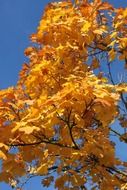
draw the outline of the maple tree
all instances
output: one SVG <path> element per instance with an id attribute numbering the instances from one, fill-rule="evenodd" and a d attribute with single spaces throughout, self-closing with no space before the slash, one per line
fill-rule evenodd
<path id="1" fill-rule="evenodd" d="M 126 71 L 127 65 L 127 8 L 115 8 L 107 2 L 99 0 L 78 0 L 74 2 L 69 1 L 56 2 L 48 4 L 45 10 L 36 33 L 30 36 L 34 46 L 29 47 L 25 50 L 25 54 L 29 59 L 29 63 L 23 65 L 17 85 L 0 91 L 0 151 L 1 167 L 0 180 L 10 184 L 14 188 L 18 190 L 23 188 L 27 181 L 35 176 L 42 176 L 42 186 L 49 187 L 53 182 L 56 189 L 61 190 L 68 190 L 89 189 L 93 190 L 98 189 L 102 190 L 127 189 L 127 162 L 116 156 L 116 143 L 110 135 L 115 135 L 117 139 L 121 142 L 127 143 L 127 99 L 126 101 L 127 85 L 126 81 L 122 75 L 118 81 L 116 78 L 118 74 L 117 70 L 121 69 Z M 112 71 L 112 65 L 119 65 L 115 71 Z"/>

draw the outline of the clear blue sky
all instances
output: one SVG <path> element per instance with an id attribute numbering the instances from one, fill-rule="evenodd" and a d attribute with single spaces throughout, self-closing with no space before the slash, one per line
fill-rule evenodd
<path id="1" fill-rule="evenodd" d="M 23 53 L 25 48 L 29 45 L 29 39 L 28 37 L 30 34 L 35 32 L 42 14 L 42 11 L 47 3 L 51 1 L 52 0 L 0 0 L 0 89 L 5 88 L 16 83 L 18 77 L 18 73 L 21 68 L 22 63 L 26 60 Z"/>
<path id="2" fill-rule="evenodd" d="M 24 50 L 30 44 L 28 36 L 33 33 L 35 32 L 42 14 L 42 12 L 44 8 L 47 3 L 53 1 L 51 0 L 0 0 L 0 54 L 0 89 L 5 88 L 12 85 L 15 85 L 18 78 L 18 72 L 20 71 L 22 63 L 25 61 Z M 106 0 L 111 3 L 116 7 L 123 6 L 123 7 L 127 6 L 127 0 Z M 38 187 L 37 188 L 36 182 L 37 184 L 37 180 L 34 181 L 27 186 L 25 190 L 36 190 L 34 189 L 40 190 L 44 188 Z M 10 188 L 4 184 L 0 182 L 0 189 L 3 190 L 10 190 Z M 50 190 L 52 189 L 54 188 L 50 188 Z"/>

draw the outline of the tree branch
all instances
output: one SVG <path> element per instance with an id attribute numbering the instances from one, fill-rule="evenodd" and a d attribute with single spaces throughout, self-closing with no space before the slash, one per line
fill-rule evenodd
<path id="1" fill-rule="evenodd" d="M 74 122 L 71 126 L 71 123 L 70 118 L 72 110 L 71 109 L 69 115 L 68 113 L 68 118 L 66 119 L 63 118 L 57 113 L 59 119 L 63 121 L 67 124 L 70 135 L 70 137 L 72 141 L 72 142 L 74 145 L 75 149 L 79 150 L 79 148 L 74 139 L 72 132 L 72 130 L 75 125 Z"/>
<path id="2" fill-rule="evenodd" d="M 75 146 L 70 146 L 58 143 L 58 142 L 49 141 L 45 140 L 41 140 L 41 141 L 30 143 L 16 143 L 10 144 L 12 143 L 6 143 L 7 146 L 14 147 L 19 147 L 24 146 L 22 147 L 29 146 L 34 146 L 42 144 L 42 143 L 49 144 L 56 146 L 63 147 L 64 148 L 77 149 Z"/>

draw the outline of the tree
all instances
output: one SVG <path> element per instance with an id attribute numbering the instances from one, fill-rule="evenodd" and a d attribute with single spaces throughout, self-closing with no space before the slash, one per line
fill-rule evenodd
<path id="1" fill-rule="evenodd" d="M 29 63 L 23 65 L 17 85 L 0 91 L 0 157 L 2 161 L 0 180 L 10 184 L 15 189 L 23 189 L 24 184 L 30 179 L 35 176 L 42 176 L 42 185 L 48 188 L 53 181 L 56 189 L 60 190 L 97 189 L 104 190 L 127 189 L 127 163 L 117 156 L 115 152 L 118 141 L 127 144 L 127 96 L 126 98 L 127 87 L 126 78 L 122 76 L 119 80 L 117 78 L 119 69 L 126 73 L 127 63 L 127 8 L 115 8 L 107 2 L 103 2 L 100 0 L 78 0 L 74 2 L 68 1 L 57 2 L 51 3 L 46 7 L 36 34 L 31 35 L 33 46 L 29 47 L 25 50 L 25 54 L 29 59 Z M 116 65 L 120 65 L 113 72 L 112 67 Z M 20 180 L 22 177 L 27 180 L 22 183 Z M 112 138 L 112 135 L 116 136 L 117 142 Z"/>

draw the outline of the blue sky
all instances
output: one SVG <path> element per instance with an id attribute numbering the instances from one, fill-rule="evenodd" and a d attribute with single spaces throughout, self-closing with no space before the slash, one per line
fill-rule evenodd
<path id="1" fill-rule="evenodd" d="M 0 25 L 1 23 L 0 32 L 0 89 L 5 88 L 16 83 L 18 76 L 18 72 L 20 71 L 22 63 L 25 61 L 24 50 L 29 44 L 29 38 L 28 38 L 30 34 L 35 32 L 42 14 L 42 11 L 47 3 L 51 1 L 49 0 L 0 0 Z"/>
<path id="2" fill-rule="evenodd" d="M 0 89 L 5 88 L 9 87 L 7 86 L 15 85 L 18 78 L 18 73 L 20 70 L 23 63 L 26 59 L 24 55 L 24 51 L 26 47 L 30 45 L 29 39 L 29 35 L 35 32 L 42 14 L 42 12 L 44 8 L 47 3 L 53 1 L 51 0 L 0 0 L 0 26 L 1 24 L 0 31 Z M 127 6 L 127 0 L 106 0 L 111 3 L 116 7 L 123 6 L 123 7 Z M 36 182 L 37 184 L 37 180 L 34 180 L 33 183 L 29 183 L 25 190 L 35 190 L 35 188 L 39 190 L 41 190 L 41 186 L 37 188 Z M 0 183 L 0 189 L 5 190 L 10 190 L 10 188 L 2 183 Z"/>

